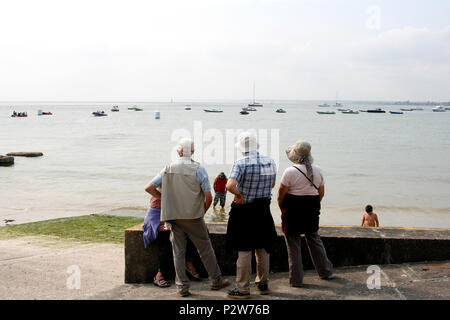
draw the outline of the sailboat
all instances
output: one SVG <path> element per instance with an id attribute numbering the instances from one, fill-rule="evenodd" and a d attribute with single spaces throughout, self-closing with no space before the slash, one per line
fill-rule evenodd
<path id="1" fill-rule="evenodd" d="M 253 83 L 253 102 L 248 104 L 248 107 L 263 107 L 263 105 L 262 104 L 255 101 L 255 83 Z"/>

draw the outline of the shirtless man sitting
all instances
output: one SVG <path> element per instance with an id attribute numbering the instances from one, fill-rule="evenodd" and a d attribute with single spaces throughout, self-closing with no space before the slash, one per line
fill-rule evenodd
<path id="1" fill-rule="evenodd" d="M 366 211 L 363 216 L 361 226 L 374 227 L 379 227 L 378 217 L 377 217 L 376 213 L 373 212 L 373 208 L 371 205 L 367 205 L 365 208 L 365 212 Z"/>

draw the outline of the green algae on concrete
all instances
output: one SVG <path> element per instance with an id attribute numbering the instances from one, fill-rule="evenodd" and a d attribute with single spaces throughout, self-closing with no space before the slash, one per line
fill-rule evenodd
<path id="1" fill-rule="evenodd" d="M 0 228 L 0 238 L 13 238 L 27 236 L 49 236 L 61 239 L 88 242 L 99 242 L 120 243 L 124 243 L 124 235 L 123 230 L 139 223 L 143 223 L 143 218 L 109 216 L 92 214 L 92 215 L 55 219 L 16 225 L 8 225 Z"/>

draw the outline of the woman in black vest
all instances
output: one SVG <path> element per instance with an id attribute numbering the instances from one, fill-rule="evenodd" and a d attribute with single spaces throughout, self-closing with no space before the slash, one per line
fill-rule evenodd
<path id="1" fill-rule="evenodd" d="M 313 160 L 311 153 L 311 145 L 305 141 L 299 141 L 294 145 L 287 148 L 286 152 L 287 156 L 295 165 L 287 168 L 284 172 L 281 181 L 278 194 L 278 203 L 282 213 L 282 229 L 285 235 L 285 239 L 288 252 L 290 285 L 294 287 L 302 287 L 304 274 L 301 254 L 300 235 L 304 233 L 314 266 L 321 279 L 328 280 L 333 278 L 332 264 L 328 259 L 325 249 L 318 233 L 319 225 L 320 203 L 324 195 L 324 179 L 321 170 L 318 166 L 312 164 Z"/>

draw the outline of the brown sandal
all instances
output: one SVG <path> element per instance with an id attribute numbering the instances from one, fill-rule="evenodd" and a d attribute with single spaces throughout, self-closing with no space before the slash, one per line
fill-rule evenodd
<path id="1" fill-rule="evenodd" d="M 156 279 L 156 278 L 155 276 L 153 283 L 156 286 L 164 288 L 165 287 L 169 287 L 170 285 L 163 277 Z"/>

